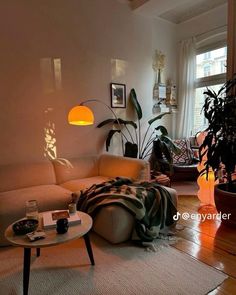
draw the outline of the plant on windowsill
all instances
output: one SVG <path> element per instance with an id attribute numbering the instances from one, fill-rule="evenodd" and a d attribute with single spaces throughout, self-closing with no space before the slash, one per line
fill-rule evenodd
<path id="1" fill-rule="evenodd" d="M 128 120 L 124 120 L 120 118 L 116 119 L 107 119 L 100 123 L 97 127 L 100 128 L 106 125 L 110 124 L 113 126 L 117 127 L 119 121 L 120 126 L 124 126 L 123 130 L 116 128 L 111 129 L 108 134 L 106 141 L 106 150 L 108 151 L 110 146 L 111 140 L 113 136 L 117 132 L 121 134 L 122 139 L 121 144 L 125 145 L 124 146 L 124 156 L 142 159 L 148 158 L 153 152 L 153 150 L 158 150 L 159 157 L 157 157 L 156 161 L 166 159 L 168 164 L 171 165 L 173 160 L 172 159 L 172 153 L 179 153 L 179 148 L 173 143 L 171 139 L 168 135 L 168 131 L 163 125 L 159 125 L 152 129 L 154 123 L 161 119 L 163 117 L 171 113 L 164 113 L 157 116 L 153 118 L 148 121 L 148 126 L 143 136 L 142 137 L 141 130 L 141 120 L 143 116 L 142 109 L 138 101 L 135 90 L 133 88 L 130 93 L 130 99 L 136 113 L 137 117 L 137 123 L 133 121 Z"/>
<path id="2" fill-rule="evenodd" d="M 203 108 L 204 114 L 209 124 L 206 130 L 207 133 L 203 142 L 199 150 L 200 162 L 206 155 L 207 157 L 204 169 L 200 172 L 208 174 L 211 169 L 215 172 L 216 179 L 223 166 L 226 173 L 226 183 L 221 183 L 215 186 L 215 195 L 214 193 L 216 207 L 219 213 L 220 212 L 232 215 L 229 220 L 223 221 L 227 224 L 236 226 L 236 183 L 232 178 L 233 173 L 235 172 L 236 162 L 236 74 L 234 78 L 226 82 L 217 93 L 209 88 L 204 93 L 206 96 L 205 102 Z"/>

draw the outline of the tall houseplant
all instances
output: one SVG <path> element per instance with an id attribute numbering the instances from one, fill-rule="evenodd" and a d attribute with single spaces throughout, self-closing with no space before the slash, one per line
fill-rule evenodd
<path id="1" fill-rule="evenodd" d="M 232 179 L 232 175 L 235 171 L 236 161 L 236 76 L 233 79 L 228 81 L 222 86 L 218 92 L 208 89 L 204 93 L 206 96 L 205 102 L 203 108 L 204 114 L 209 124 L 206 130 L 207 133 L 203 142 L 199 150 L 200 161 L 206 156 L 205 168 L 201 172 L 207 174 L 212 168 L 217 178 L 217 173 L 224 167 L 226 174 L 227 182 L 216 186 L 215 191 L 215 201 L 218 211 L 232 214 L 231 223 L 236 223 L 236 186 Z"/>
<path id="2" fill-rule="evenodd" d="M 130 100 L 133 106 L 137 116 L 137 123 L 133 121 L 125 120 L 120 118 L 116 119 L 108 119 L 100 123 L 97 127 L 100 128 L 106 125 L 110 124 L 115 126 L 115 130 L 114 128 L 109 131 L 106 141 L 106 150 L 108 151 L 110 146 L 111 140 L 113 136 L 117 132 L 121 134 L 122 139 L 122 144 L 124 144 L 124 156 L 142 159 L 146 158 L 152 154 L 153 144 L 159 148 L 159 151 L 171 164 L 172 160 L 172 152 L 178 153 L 179 149 L 172 141 L 168 135 L 168 131 L 163 125 L 159 125 L 154 128 L 152 128 L 155 122 L 170 113 L 164 113 L 157 116 L 153 118 L 148 121 L 148 126 L 143 136 L 141 130 L 141 119 L 143 118 L 143 114 L 142 109 L 138 101 L 136 93 L 133 88 L 130 93 Z M 122 130 L 116 128 L 118 124 L 118 120 L 120 125 L 124 127 Z"/>

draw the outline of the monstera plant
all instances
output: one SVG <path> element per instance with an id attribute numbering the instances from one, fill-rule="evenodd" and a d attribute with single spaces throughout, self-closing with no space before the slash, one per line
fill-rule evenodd
<path id="1" fill-rule="evenodd" d="M 137 116 L 137 123 L 133 121 L 128 120 L 124 120 L 120 118 L 114 119 L 107 119 L 100 123 L 97 127 L 100 128 L 106 125 L 110 124 L 112 128 L 109 132 L 106 141 L 106 150 L 108 151 L 110 146 L 112 137 L 116 133 L 120 133 L 122 139 L 121 143 L 123 146 L 124 156 L 142 159 L 149 157 L 153 152 L 153 146 L 155 146 L 155 150 L 159 149 L 157 150 L 160 155 L 160 159 L 164 157 L 170 164 L 172 161 L 172 152 L 178 153 L 178 147 L 173 143 L 171 139 L 168 135 L 167 129 L 162 125 L 154 126 L 156 122 L 169 113 L 164 113 L 157 116 L 153 118 L 148 121 L 148 126 L 144 134 L 142 134 L 141 129 L 141 121 L 143 117 L 142 109 L 138 101 L 136 93 L 133 88 L 130 93 L 130 100 Z M 124 128 L 119 129 L 120 126 Z"/>

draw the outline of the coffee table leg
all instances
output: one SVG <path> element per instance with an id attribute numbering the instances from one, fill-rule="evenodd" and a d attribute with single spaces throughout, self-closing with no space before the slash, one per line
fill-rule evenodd
<path id="1" fill-rule="evenodd" d="M 90 260 L 91 264 L 94 265 L 95 265 L 93 254 L 91 245 L 90 240 L 88 233 L 83 236 L 86 246 L 87 250 Z"/>
<path id="2" fill-rule="evenodd" d="M 24 295 L 28 295 L 29 280 L 30 272 L 30 268 L 31 252 L 31 248 L 24 248 L 24 261 L 23 278 L 23 293 Z"/>

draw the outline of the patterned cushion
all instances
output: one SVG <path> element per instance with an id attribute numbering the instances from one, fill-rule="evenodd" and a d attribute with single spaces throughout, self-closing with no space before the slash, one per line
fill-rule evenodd
<path id="1" fill-rule="evenodd" d="M 173 164 L 184 165 L 188 164 L 186 165 L 192 164 L 193 158 L 192 152 L 190 146 L 190 141 L 187 139 L 177 139 L 172 141 L 181 149 L 181 153 L 177 155 L 178 154 L 173 154 Z"/>

